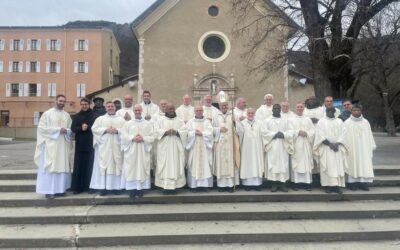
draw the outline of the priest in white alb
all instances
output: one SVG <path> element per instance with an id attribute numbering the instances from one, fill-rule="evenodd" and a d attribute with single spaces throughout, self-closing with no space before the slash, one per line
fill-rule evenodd
<path id="1" fill-rule="evenodd" d="M 187 94 L 185 94 L 182 99 L 183 99 L 183 104 L 177 108 L 176 112 L 178 117 L 186 123 L 194 117 L 194 107 L 189 103 L 191 103 L 191 99 L 189 95 Z"/>
<path id="2" fill-rule="evenodd" d="M 304 103 L 298 103 L 296 106 L 296 113 L 293 117 L 289 119 L 289 129 L 293 134 L 293 143 L 294 151 L 291 157 L 291 180 L 293 183 L 293 189 L 296 190 L 299 188 L 303 188 L 309 191 L 311 190 L 312 176 L 312 171 L 314 166 L 313 159 L 313 144 L 315 133 L 315 129 L 311 119 L 303 115 L 304 107 Z"/>
<path id="3" fill-rule="evenodd" d="M 219 113 L 219 110 L 215 107 L 212 104 L 212 96 L 210 95 L 205 95 L 203 98 L 203 113 L 206 119 L 210 120 L 212 122 L 213 117 Z"/>
<path id="4" fill-rule="evenodd" d="M 144 90 L 142 96 L 142 101 L 141 105 L 143 110 L 142 113 L 145 119 L 149 121 L 159 112 L 159 107 L 157 104 L 153 103 L 151 99 L 151 95 L 150 91 L 146 90 Z"/>
<path id="5" fill-rule="evenodd" d="M 124 100 L 124 106 L 116 112 L 116 115 L 121 117 L 124 118 L 125 121 L 129 121 L 134 118 L 133 105 L 133 97 L 130 95 L 125 95 Z"/>
<path id="6" fill-rule="evenodd" d="M 116 115 L 115 110 L 115 104 L 110 101 L 106 103 L 106 114 L 97 118 L 92 126 L 93 138 L 93 142 L 95 150 L 95 154 L 90 188 L 95 189 L 100 191 L 100 195 L 104 195 L 111 191 L 114 194 L 120 194 L 121 186 L 122 155 L 121 146 L 121 140 L 120 136 L 122 128 L 126 121 L 121 117 Z"/>
<path id="7" fill-rule="evenodd" d="M 187 137 L 186 148 L 188 151 L 188 157 L 187 170 L 188 168 L 187 178 L 188 186 L 194 191 L 205 191 L 209 188 L 213 187 L 213 181 L 212 168 L 213 154 L 212 150 L 213 146 L 213 128 L 210 121 L 203 116 L 203 107 L 198 104 L 195 108 L 195 117 L 189 120 L 186 126 L 188 135 Z"/>
<path id="8" fill-rule="evenodd" d="M 286 119 L 281 118 L 281 108 L 279 104 L 274 104 L 272 110 L 272 117 L 263 122 L 262 129 L 261 129 L 265 154 L 265 176 L 268 181 L 272 182 L 272 186 L 271 191 L 275 193 L 278 189 L 284 192 L 288 192 L 286 185 L 286 181 L 288 181 L 290 176 L 289 167 L 289 154 L 293 154 L 293 138 L 292 134 L 288 129 L 288 123 Z"/>
<path id="9" fill-rule="evenodd" d="M 330 107 L 326 109 L 326 116 L 320 119 L 316 127 L 314 144 L 313 148 L 315 155 L 319 156 L 320 169 L 321 185 L 327 193 L 336 192 L 334 193 L 342 194 L 340 187 L 345 187 L 345 172 L 347 168 L 347 150 L 343 142 L 344 142 L 345 127 L 341 119 L 335 117 L 336 108 Z"/>
<path id="10" fill-rule="evenodd" d="M 37 130 L 37 142 L 34 160 L 35 163 L 38 168 L 36 186 L 36 193 L 45 194 L 45 198 L 52 199 L 57 196 L 63 196 L 65 192 L 71 185 L 71 169 L 72 165 L 71 158 L 72 143 L 71 138 L 71 132 L 70 128 L 72 123 L 70 115 L 63 110 L 66 102 L 66 98 L 63 94 L 56 97 L 56 106 L 44 112 L 40 119 Z"/>
<path id="11" fill-rule="evenodd" d="M 348 151 L 348 167 L 346 171 L 346 182 L 348 183 L 351 190 L 355 190 L 359 189 L 367 191 L 369 190 L 368 184 L 373 183 L 374 173 L 372 159 L 374 150 L 377 148 L 374 140 L 369 122 L 362 116 L 362 106 L 356 103 L 351 110 L 351 116 L 344 123 L 345 128 L 344 143 Z"/>
<path id="12" fill-rule="evenodd" d="M 236 107 L 234 108 L 233 112 L 236 122 L 240 122 L 246 119 L 247 112 L 246 105 L 247 107 L 246 100 L 243 98 L 241 97 L 237 99 L 236 103 Z"/>
<path id="13" fill-rule="evenodd" d="M 217 185 L 220 192 L 234 192 L 237 185 L 239 185 L 239 177 L 240 159 L 239 144 L 235 148 L 234 140 L 238 140 L 235 128 L 235 121 L 232 112 L 228 108 L 228 96 L 222 91 L 218 94 L 219 98 L 219 103 L 220 111 L 212 120 L 212 124 L 214 128 L 214 154 L 213 173 L 217 179 Z"/>
<path id="14" fill-rule="evenodd" d="M 241 183 L 247 191 L 252 190 L 259 191 L 261 186 L 263 182 L 264 166 L 264 162 L 263 145 L 261 134 L 261 128 L 262 122 L 255 120 L 255 111 L 253 108 L 249 108 L 248 107 L 246 117 L 248 117 L 237 124 L 237 128 L 240 140 L 241 155 L 240 174 Z"/>
<path id="15" fill-rule="evenodd" d="M 175 194 L 177 188 L 181 188 L 186 184 L 185 171 L 185 150 L 184 146 L 186 141 L 186 131 L 184 122 L 177 117 L 174 105 L 168 103 L 166 110 L 165 116 L 161 117 L 158 121 L 156 126 L 157 130 L 157 137 L 158 141 L 157 146 L 157 166 L 155 170 L 155 185 L 163 189 L 164 189 L 164 194 Z"/>
<path id="16" fill-rule="evenodd" d="M 264 97 L 264 104 L 260 106 L 257 110 L 255 114 L 255 119 L 259 120 L 260 122 L 264 121 L 272 116 L 272 112 L 273 102 L 274 98 L 272 94 L 266 94 Z"/>
<path id="17" fill-rule="evenodd" d="M 151 122 L 145 120 L 142 116 L 142 109 L 141 105 L 137 104 L 134 107 L 134 118 L 125 124 L 122 130 L 121 134 L 123 157 L 121 188 L 130 191 L 130 198 L 140 197 L 139 198 L 143 197 L 143 190 L 151 188 L 150 169 L 150 161 L 152 145 L 154 140 L 153 125 Z"/>

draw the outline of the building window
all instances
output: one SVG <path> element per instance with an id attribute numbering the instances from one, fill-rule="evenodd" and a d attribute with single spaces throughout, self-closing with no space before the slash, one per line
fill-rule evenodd
<path id="1" fill-rule="evenodd" d="M 34 39 L 32 39 L 31 42 L 31 50 L 33 51 L 37 51 L 38 49 L 38 40 Z"/>
<path id="2" fill-rule="evenodd" d="M 50 62 L 50 73 L 56 73 L 57 71 L 57 63 L 55 62 Z"/>
<path id="3" fill-rule="evenodd" d="M 38 92 L 37 91 L 37 84 L 35 84 L 31 83 L 30 85 L 29 83 L 29 89 L 28 96 L 33 97 L 33 96 L 37 96 Z"/>
<path id="4" fill-rule="evenodd" d="M 12 72 L 19 72 L 19 62 L 15 62 L 15 60 L 12 64 Z"/>
<path id="5" fill-rule="evenodd" d="M 11 86 L 11 96 L 14 97 L 18 97 L 19 95 L 19 84 L 17 83 L 12 83 Z"/>
<path id="6" fill-rule="evenodd" d="M 0 39 L 0 51 L 3 51 L 5 46 L 5 40 L 4 39 Z"/>
<path id="7" fill-rule="evenodd" d="M 85 97 L 85 87 L 86 87 L 84 83 L 78 83 L 77 86 L 77 97 Z"/>
<path id="8" fill-rule="evenodd" d="M 0 113 L 0 126 L 7 126 L 9 125 L 9 121 L 10 113 L 8 110 L 1 110 Z"/>
<path id="9" fill-rule="evenodd" d="M 58 84 L 54 83 L 48 83 L 48 96 L 51 97 L 56 97 L 56 85 Z"/>
<path id="10" fill-rule="evenodd" d="M 57 40 L 52 39 L 51 41 L 50 39 L 50 50 L 52 51 L 56 51 L 57 49 Z"/>
<path id="11" fill-rule="evenodd" d="M 231 47 L 230 42 L 227 36 L 221 32 L 215 31 L 211 31 L 206 33 L 201 37 L 198 45 L 198 49 L 200 54 L 203 59 L 209 62 L 220 62 L 227 58 L 230 52 Z"/>
<path id="12" fill-rule="evenodd" d="M 0 73 L 3 72 L 3 61 L 0 61 Z"/>
<path id="13" fill-rule="evenodd" d="M 85 71 L 85 63 L 83 62 L 78 62 L 78 73 L 84 73 Z"/>
<path id="14" fill-rule="evenodd" d="M 208 10 L 208 12 L 210 16 L 214 17 L 218 16 L 219 12 L 219 8 L 216 6 L 210 6 Z"/>
<path id="15" fill-rule="evenodd" d="M 38 72 L 38 70 L 37 65 L 38 67 L 37 62 L 30 62 L 30 72 Z"/>
<path id="16" fill-rule="evenodd" d="M 78 50 L 80 51 L 84 51 L 85 49 L 85 40 L 78 40 Z"/>
<path id="17" fill-rule="evenodd" d="M 14 51 L 19 51 L 21 47 L 20 48 L 21 44 L 21 41 L 17 39 L 15 40 L 13 40 L 13 46 L 12 44 L 13 48 Z"/>

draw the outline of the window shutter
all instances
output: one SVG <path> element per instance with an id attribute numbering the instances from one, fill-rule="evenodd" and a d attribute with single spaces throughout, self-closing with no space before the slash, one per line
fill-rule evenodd
<path id="1" fill-rule="evenodd" d="M 10 83 L 6 83 L 6 97 L 10 97 L 11 95 L 11 84 Z"/>
<path id="2" fill-rule="evenodd" d="M 27 39 L 27 51 L 30 51 L 31 49 L 31 39 Z"/>
<path id="3" fill-rule="evenodd" d="M 5 44 L 5 40 L 4 39 L 0 39 L 0 50 L 4 50 Z"/>
<path id="4" fill-rule="evenodd" d="M 50 62 L 46 62 L 46 73 L 49 73 L 50 71 Z"/>
<path id="5" fill-rule="evenodd" d="M 78 73 L 78 62 L 74 62 L 74 73 Z"/>
<path id="6" fill-rule="evenodd" d="M 11 39 L 10 40 L 9 50 L 12 51 L 14 50 L 14 41 L 15 40 Z"/>
<path id="7" fill-rule="evenodd" d="M 40 97 L 41 95 L 41 83 L 37 83 L 37 92 L 36 96 Z"/>
<path id="8" fill-rule="evenodd" d="M 40 113 L 38 112 L 34 112 L 33 119 L 33 125 L 38 125 L 39 123 Z"/>
<path id="9" fill-rule="evenodd" d="M 18 69 L 18 72 L 22 73 L 23 71 L 23 61 L 19 61 L 18 67 L 19 65 Z"/>
<path id="10" fill-rule="evenodd" d="M 23 86 L 23 96 L 29 96 L 29 84 L 28 83 L 24 83 Z"/>
<path id="11" fill-rule="evenodd" d="M 40 61 L 37 61 L 36 64 L 37 64 L 36 67 L 36 72 L 40 73 Z"/>
<path id="12" fill-rule="evenodd" d="M 61 50 L 61 40 L 59 39 L 57 39 L 56 46 L 56 50 L 59 51 Z"/>
<path id="13" fill-rule="evenodd" d="M 22 51 L 24 50 L 24 40 L 22 39 L 21 38 L 20 43 L 19 50 Z"/>
<path id="14" fill-rule="evenodd" d="M 41 49 L 41 39 L 38 39 L 37 42 L 37 50 L 40 51 Z"/>
<path id="15" fill-rule="evenodd" d="M 88 70 L 89 65 L 88 67 L 88 62 L 85 62 L 85 73 L 88 73 L 89 68 Z"/>
<path id="16" fill-rule="evenodd" d="M 3 72 L 3 61 L 0 61 L 0 72 Z"/>
<path id="17" fill-rule="evenodd" d="M 26 72 L 30 72 L 30 61 L 26 61 Z"/>
<path id="18" fill-rule="evenodd" d="M 77 97 L 81 97 L 81 85 L 79 82 L 77 85 Z"/>
<path id="19" fill-rule="evenodd" d="M 51 83 L 52 85 L 52 96 L 54 96 L 54 98 L 57 94 L 57 84 L 55 83 Z"/>
<path id="20" fill-rule="evenodd" d="M 49 51 L 50 49 L 50 39 L 46 39 L 46 50 Z"/>
<path id="21" fill-rule="evenodd" d="M 11 61 L 9 61 L 9 72 L 12 72 L 13 66 L 13 62 Z"/>
<path id="22" fill-rule="evenodd" d="M 57 62 L 56 65 L 56 72 L 59 73 L 60 73 L 60 62 Z"/>
<path id="23" fill-rule="evenodd" d="M 89 41 L 87 40 L 85 40 L 85 51 L 88 51 L 89 49 Z"/>
<path id="24" fill-rule="evenodd" d="M 24 84 L 23 83 L 19 83 L 19 87 L 18 85 L 19 88 L 18 93 L 19 98 L 20 97 L 24 96 Z"/>
<path id="25" fill-rule="evenodd" d="M 78 49 L 78 39 L 75 39 L 74 42 L 74 50 L 77 51 Z"/>
<path id="26" fill-rule="evenodd" d="M 86 89 L 86 84 L 82 83 L 81 84 L 81 97 L 85 97 L 86 93 L 85 95 Z"/>

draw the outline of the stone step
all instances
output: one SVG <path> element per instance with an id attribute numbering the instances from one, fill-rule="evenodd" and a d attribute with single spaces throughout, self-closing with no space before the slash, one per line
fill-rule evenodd
<path id="1" fill-rule="evenodd" d="M 32 169 L 18 169 L 14 170 L 6 169 L 0 169 L 0 180 L 28 180 L 28 179 L 32 180 L 36 179 L 36 168 Z M 379 176 L 380 175 L 400 175 L 400 165 L 375 165 L 374 168 L 375 175 Z"/>
<path id="2" fill-rule="evenodd" d="M 299 242 L 318 242 L 378 240 L 398 240 L 400 236 L 400 219 L 396 218 L 388 219 L 310 220 L 287 220 L 267 221 L 263 220 L 253 221 L 198 221 L 180 222 L 120 223 L 73 225 L 0 225 L 0 248 L 23 248 L 28 247 L 32 248 L 47 247 L 102 247 L 106 246 L 184 244 L 226 243 Z"/>
<path id="3" fill-rule="evenodd" d="M 383 249 L 388 250 L 398 250 L 400 245 L 400 240 L 394 241 L 357 241 L 335 242 L 310 242 L 306 243 L 298 242 L 291 242 L 287 243 L 283 242 L 275 243 L 255 243 L 229 244 L 225 243 L 209 244 L 192 244 L 170 245 L 154 246 L 166 250 L 204 250 L 205 248 L 208 250 L 234 249 L 249 250 L 262 250 L 269 249 L 282 250 L 280 249 L 289 250 L 296 250 L 300 249 L 315 250 L 336 250 L 340 249 L 355 250 L 363 250 L 367 249 L 372 250 L 379 250 Z M 130 246 L 97 247 L 96 250 L 125 250 L 129 249 L 140 250 L 149 250 L 149 245 L 138 245 L 134 246 Z M 88 247 L 83 247 L 82 250 L 87 249 L 93 249 Z"/>
<path id="4" fill-rule="evenodd" d="M 89 206 L 76 206 L 54 207 L 47 208 L 41 207 L 6 208 L 0 208 L 0 224 L 80 224 L 105 223 L 161 222 L 172 221 L 206 221 L 213 220 L 217 221 L 224 220 L 278 220 L 301 219 L 347 219 L 400 218 L 400 201 L 353 201 L 351 202 L 290 202 L 268 203 L 264 202 L 258 203 L 231 203 L 209 204 L 145 204 L 110 206 L 95 205 Z"/>
<path id="5" fill-rule="evenodd" d="M 359 190 L 353 191 L 343 189 L 343 195 L 333 194 L 327 194 L 321 189 L 315 189 L 312 191 L 306 191 L 302 190 L 296 191 L 290 191 L 287 193 L 279 192 L 273 193 L 268 190 L 258 191 L 250 191 L 238 190 L 234 193 L 221 193 L 215 190 L 205 193 L 193 193 L 185 189 L 178 190 L 177 195 L 163 195 L 161 190 L 158 189 L 146 191 L 144 198 L 131 200 L 127 194 L 119 195 L 100 196 L 93 194 L 82 194 L 76 195 L 68 194 L 64 197 L 59 197 L 55 199 L 45 199 L 43 195 L 26 192 L 4 192 L 0 193 L 0 207 L 20 207 L 43 206 L 47 207 L 60 206 L 104 205 L 150 204 L 166 204 L 189 203 L 222 203 L 245 202 L 277 202 L 312 201 L 316 202 L 327 201 L 346 201 L 369 200 L 400 200 L 400 189 L 397 187 L 376 187 L 367 192 Z"/>
<path id="6" fill-rule="evenodd" d="M 36 180 L 34 179 L 29 179 L 25 180 L 1 180 L 0 185 L 0 192 L 35 192 L 36 188 L 35 186 L 36 184 Z M 400 186 L 400 175 L 397 176 L 393 175 L 381 175 L 375 177 L 373 183 L 369 185 L 373 187 L 390 186 Z"/>

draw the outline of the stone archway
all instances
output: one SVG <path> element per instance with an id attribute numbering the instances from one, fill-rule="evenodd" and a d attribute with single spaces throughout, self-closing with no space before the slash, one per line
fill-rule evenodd
<path id="1" fill-rule="evenodd" d="M 232 74 L 230 79 L 224 76 L 217 74 L 210 74 L 205 76 L 200 79 L 197 79 L 197 75 L 195 75 L 193 91 L 193 100 L 194 104 L 202 104 L 202 98 L 206 95 L 211 95 L 214 103 L 218 102 L 217 95 L 220 91 L 224 91 L 229 97 L 231 104 L 234 104 L 236 89 L 234 85 L 234 79 Z"/>

